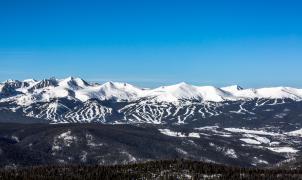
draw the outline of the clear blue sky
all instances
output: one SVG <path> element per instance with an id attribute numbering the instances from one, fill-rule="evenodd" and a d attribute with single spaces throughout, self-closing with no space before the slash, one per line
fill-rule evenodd
<path id="1" fill-rule="evenodd" d="M 302 87 L 302 1 L 298 0 L 195 0 L 100 0 L 96 1 L 88 0 L 0 0 L 0 81 L 7 79 L 24 79 L 33 77 L 39 79 L 54 76 L 61 78 L 68 76 L 79 76 L 90 81 L 125 81 L 141 86 L 156 86 L 164 84 L 171 84 L 183 81 L 197 85 L 210 85 L 221 86 L 233 84 L 239 84 L 245 87 L 276 86 L 281 85 Z"/>

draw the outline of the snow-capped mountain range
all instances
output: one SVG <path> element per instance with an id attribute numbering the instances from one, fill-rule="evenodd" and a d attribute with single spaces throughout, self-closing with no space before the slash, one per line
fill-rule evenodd
<path id="1" fill-rule="evenodd" d="M 152 98 L 158 102 L 177 102 L 180 100 L 195 100 L 203 102 L 217 102 L 230 101 L 247 100 L 259 98 L 276 99 L 285 99 L 302 100 L 302 89 L 287 87 L 278 87 L 254 89 L 244 89 L 237 85 L 220 88 L 209 86 L 194 86 L 183 82 L 178 84 L 167 86 L 162 86 L 154 89 L 140 88 L 127 83 L 113 82 L 109 82 L 102 84 L 91 84 L 80 78 L 69 77 L 65 79 L 46 79 L 39 81 L 31 79 L 22 81 L 14 80 L 8 80 L 0 84 L 1 100 L 4 101 L 8 99 L 16 99 L 19 105 L 26 105 L 37 102 L 46 102 L 58 98 L 75 98 L 83 102 L 92 99 L 126 101 L 132 101 L 144 98 Z"/>
<path id="2" fill-rule="evenodd" d="M 52 78 L 39 81 L 32 79 L 22 81 L 14 80 L 8 80 L 0 84 L 0 106 L 1 110 L 7 110 L 27 116 L 49 120 L 54 123 L 59 122 L 89 122 L 93 121 L 106 122 L 146 122 L 159 124 L 169 120 L 179 123 L 186 123 L 185 121 L 189 119 L 193 120 L 225 114 L 226 107 L 236 104 L 236 108 L 229 109 L 227 113 L 234 112 L 238 114 L 254 113 L 255 108 L 268 104 L 282 104 L 288 102 L 300 102 L 302 99 L 302 89 L 287 87 L 277 87 L 254 89 L 244 89 L 238 85 L 220 88 L 209 86 L 195 86 L 183 82 L 175 85 L 163 86 L 153 89 L 140 88 L 127 83 L 113 82 L 109 82 L 102 84 L 90 83 L 80 78 L 69 77 L 65 79 L 58 79 Z M 250 109 L 243 107 L 252 102 L 253 105 L 249 105 Z"/>

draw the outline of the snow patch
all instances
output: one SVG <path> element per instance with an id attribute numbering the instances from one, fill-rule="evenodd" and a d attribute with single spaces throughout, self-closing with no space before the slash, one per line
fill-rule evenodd
<path id="1" fill-rule="evenodd" d="M 180 148 L 176 148 L 176 151 L 181 154 L 186 155 L 188 155 L 188 152 Z"/>
<path id="2" fill-rule="evenodd" d="M 270 140 L 269 139 L 265 137 L 261 137 L 256 135 L 248 134 L 244 134 L 243 136 L 248 138 L 252 138 L 256 140 L 262 144 L 262 143 L 265 144 L 269 144 L 270 142 Z"/>
<path id="3" fill-rule="evenodd" d="M 168 129 L 159 129 L 160 133 L 161 133 L 168 136 L 175 137 L 188 137 L 183 133 L 179 132 L 175 132 Z"/>
<path id="4" fill-rule="evenodd" d="M 280 136 L 281 134 L 276 133 L 272 132 L 269 132 L 261 130 L 251 130 L 247 129 L 233 128 L 223 128 L 227 131 L 237 133 L 255 134 L 260 135 L 276 136 Z"/>
<path id="5" fill-rule="evenodd" d="M 11 135 L 11 139 L 17 142 L 21 142 L 20 141 L 18 137 L 13 135 L 12 137 Z"/>
<path id="6" fill-rule="evenodd" d="M 238 158 L 238 157 L 234 149 L 228 149 L 225 151 L 225 155 L 231 158 L 235 158 L 233 159 L 237 158 Z"/>
<path id="7" fill-rule="evenodd" d="M 296 153 L 300 151 L 298 150 L 297 150 L 291 147 L 268 147 L 269 150 L 279 153 Z"/>
<path id="8" fill-rule="evenodd" d="M 302 129 L 298 129 L 300 130 L 297 130 L 286 133 L 287 135 L 294 136 L 302 137 Z"/>
<path id="9" fill-rule="evenodd" d="M 92 134 L 88 133 L 86 135 L 87 146 L 95 148 L 93 147 L 101 147 L 105 145 L 104 143 L 97 143 L 95 139 Z"/>
<path id="10" fill-rule="evenodd" d="M 188 137 L 199 138 L 200 138 L 200 134 L 198 133 L 189 133 Z"/>
<path id="11" fill-rule="evenodd" d="M 86 151 L 82 151 L 82 152 L 79 157 L 81 162 L 85 163 L 86 161 L 87 163 L 87 157 L 88 153 Z"/>
<path id="12" fill-rule="evenodd" d="M 225 156 L 235 159 L 238 158 L 238 157 L 235 150 L 230 148 L 222 147 L 213 143 L 209 143 L 210 146 L 215 148 L 216 151 L 224 153 Z"/>
<path id="13" fill-rule="evenodd" d="M 70 147 L 72 143 L 75 143 L 73 142 L 77 141 L 77 137 L 72 135 L 71 136 L 71 131 L 66 131 L 68 132 L 65 132 L 55 137 L 53 143 L 52 149 L 53 151 L 57 151 L 62 150 L 62 147 Z"/>
<path id="14" fill-rule="evenodd" d="M 126 151 L 121 151 L 121 154 L 126 155 L 128 159 L 128 161 L 123 163 L 130 163 L 128 162 L 132 163 L 130 162 L 136 162 L 137 160 L 135 157 L 128 152 Z"/>
<path id="15" fill-rule="evenodd" d="M 158 129 L 160 132 L 161 133 L 168 136 L 175 137 L 185 138 L 187 137 L 196 138 L 200 138 L 200 134 L 198 133 L 193 132 L 188 134 L 187 136 L 185 133 L 179 132 L 175 132 L 169 129 Z"/>
<path id="16" fill-rule="evenodd" d="M 260 145 L 262 143 L 258 141 L 253 139 L 247 138 L 241 138 L 240 140 L 248 144 Z"/>

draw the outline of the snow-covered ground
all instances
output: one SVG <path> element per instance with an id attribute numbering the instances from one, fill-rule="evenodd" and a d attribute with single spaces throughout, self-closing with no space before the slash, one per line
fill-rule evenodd
<path id="1" fill-rule="evenodd" d="M 286 133 L 289 135 L 292 136 L 297 136 L 302 137 L 302 129 L 297 130 Z"/>
<path id="2" fill-rule="evenodd" d="M 269 150 L 279 153 L 296 153 L 300 151 L 291 147 L 271 147 L 267 149 L 269 149 Z"/>
<path id="3" fill-rule="evenodd" d="M 234 141 L 239 142 L 235 144 L 245 147 L 252 147 L 258 149 L 266 149 L 275 153 L 282 154 L 287 158 L 294 156 L 301 151 L 296 147 L 299 147 L 302 139 L 297 139 L 294 141 L 292 141 L 291 136 L 295 136 L 298 138 L 302 135 L 300 134 L 301 130 L 285 133 L 280 132 L 280 133 L 259 129 L 230 128 L 221 128 L 217 126 L 203 126 L 205 127 L 195 128 L 189 133 L 184 133 L 180 131 L 174 131 L 170 129 L 159 129 L 160 132 L 165 135 L 178 138 L 188 138 L 192 137 L 197 138 L 207 138 L 215 136 L 221 136 L 220 139 L 224 139 L 224 141 Z M 227 156 L 234 158 L 238 157 L 236 153 L 233 149 L 228 146 L 231 144 L 225 144 L 225 146 L 217 145 L 213 143 L 210 143 L 210 146 L 214 147 L 218 152 L 223 152 Z M 267 162 L 259 157 L 255 157 L 255 164 L 266 164 Z"/>
<path id="4" fill-rule="evenodd" d="M 230 132 L 241 133 L 254 134 L 263 135 L 278 136 L 282 136 L 282 134 L 277 133 L 273 132 L 269 132 L 261 130 L 251 130 L 247 129 L 235 128 L 223 128 L 226 130 Z"/>
<path id="5" fill-rule="evenodd" d="M 71 131 L 66 131 L 68 132 L 64 132 L 55 137 L 53 141 L 52 150 L 54 152 L 58 151 L 62 149 L 62 147 L 70 147 L 72 143 L 76 142 L 77 141 L 77 137 L 72 135 Z"/>
<path id="6" fill-rule="evenodd" d="M 183 138 L 187 137 L 196 138 L 200 138 L 200 134 L 195 132 L 190 133 L 187 135 L 184 133 L 180 132 L 176 132 L 169 129 L 159 129 L 160 132 L 165 135 L 173 137 L 179 137 Z"/>

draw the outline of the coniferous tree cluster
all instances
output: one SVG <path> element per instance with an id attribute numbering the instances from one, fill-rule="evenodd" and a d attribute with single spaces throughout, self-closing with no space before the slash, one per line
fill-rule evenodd
<path id="1" fill-rule="evenodd" d="M 298 169 L 293 170 L 281 169 L 257 169 L 233 167 L 208 163 L 194 161 L 180 160 L 167 160 L 165 161 L 156 161 L 138 164 L 107 166 L 97 166 L 77 165 L 55 166 L 45 166 L 11 169 L 4 169 L 0 171 L 0 179 L 5 180 L 85 180 L 96 179 L 107 180 L 116 179 L 120 180 L 135 179 L 161 179 L 165 180 L 174 179 L 249 179 L 271 179 L 275 180 L 280 179 L 302 179 L 302 170 Z"/>

